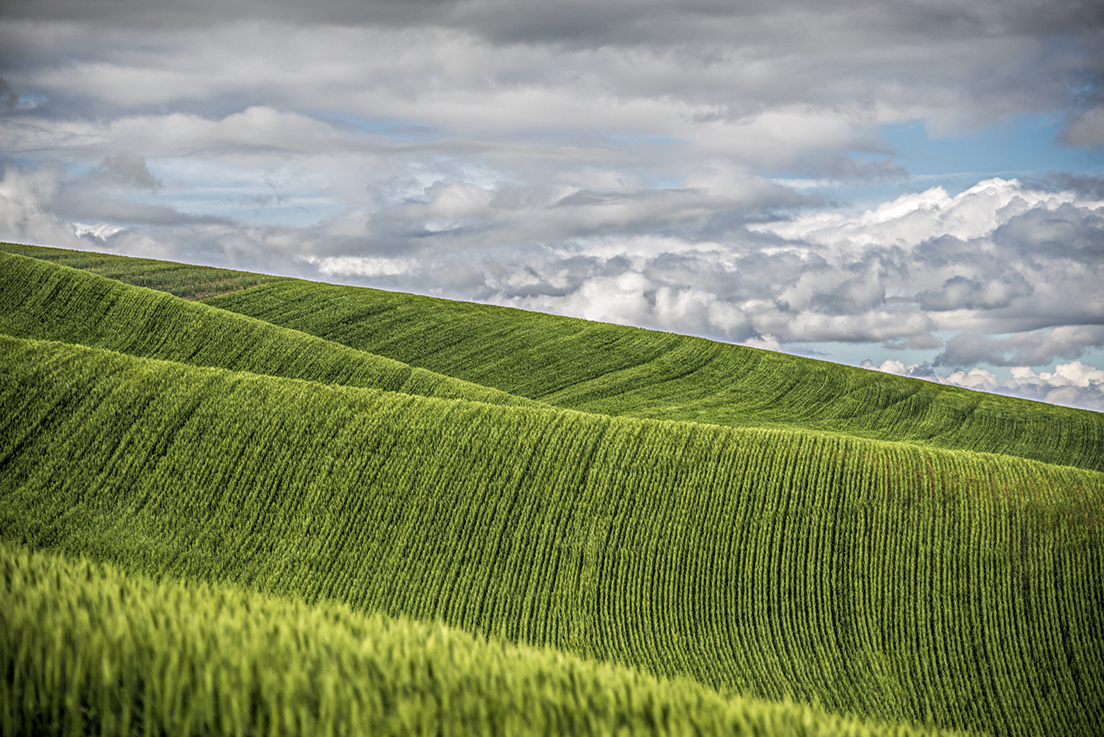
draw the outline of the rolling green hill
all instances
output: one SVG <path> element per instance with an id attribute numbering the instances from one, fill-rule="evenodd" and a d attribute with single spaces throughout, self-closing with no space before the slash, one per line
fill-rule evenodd
<path id="1" fill-rule="evenodd" d="M 0 251 L 0 333 L 26 338 L 55 339 L 142 356 L 327 383 L 395 390 L 417 395 L 454 397 L 502 404 L 533 404 L 529 400 L 431 372 L 274 325 L 71 268 Z"/>
<path id="2" fill-rule="evenodd" d="M 356 723 L 395 733 L 569 731 L 585 733 L 906 734 L 922 725 L 1003 735 L 1094 734 L 1104 719 L 1104 486 L 1101 415 L 971 392 L 692 338 L 484 306 L 153 261 L 4 244 L 0 254 L 0 639 L 0 734 L 140 731 L 305 734 Z M 287 659 L 273 666 L 265 647 L 276 647 Z"/>
<path id="3" fill-rule="evenodd" d="M 155 261 L 6 244 L 0 249 L 50 260 L 117 279 L 189 295 L 197 290 L 190 285 L 232 284 L 241 287 L 204 300 L 208 304 L 431 371 L 555 406 L 608 415 L 683 420 L 725 425 L 815 429 L 880 439 L 914 442 L 936 447 L 998 453 L 1104 471 L 1104 414 L 1063 408 L 703 339 L 499 307 Z"/>
<path id="4" fill-rule="evenodd" d="M 1099 675 L 1104 661 L 1100 513 L 1104 507 L 1104 474 L 1008 457 L 938 450 L 815 432 L 731 428 L 429 398 L 189 366 L 60 343 L 4 338 L 2 350 L 0 528 L 9 542 L 117 563 L 133 573 L 230 583 L 313 602 L 336 599 L 360 610 L 444 621 L 459 628 L 642 668 L 658 676 L 685 676 L 723 692 L 821 703 L 830 711 L 1003 734 L 1088 733 L 1104 711 Z"/>
<path id="5" fill-rule="evenodd" d="M 150 259 L 124 257 L 93 252 L 6 243 L 0 243 L 0 251 L 29 257 L 86 271 L 115 280 L 168 293 L 189 300 L 197 300 L 278 280 L 281 278 L 245 272 Z"/>
<path id="6" fill-rule="evenodd" d="M 156 584 L 143 576 L 125 575 L 115 569 L 20 552 L 0 543 L 0 670 L 9 677 L 0 682 L 0 729 L 6 734 L 92 733 L 97 734 L 303 734 L 321 737 L 336 735 L 535 734 L 712 734 L 880 737 L 910 737 L 936 733 L 892 724 L 861 723 L 803 706 L 723 697 L 690 680 L 661 681 L 626 668 L 588 662 L 556 652 L 490 642 L 447 627 L 356 614 L 337 604 L 316 606 L 243 592 L 233 588 Z M 25 694 L 40 694 L 57 699 L 24 699 Z M 52 680 L 64 673 L 63 690 Z"/>
<path id="7" fill-rule="evenodd" d="M 834 431 L 874 438 L 917 442 L 937 447 L 1009 454 L 1104 471 L 1104 414 L 1062 408 L 698 338 L 478 304 L 285 279 L 208 300 L 210 305 L 245 314 L 427 369 L 558 406 L 602 414 L 685 420 L 735 426 L 773 426 Z"/>

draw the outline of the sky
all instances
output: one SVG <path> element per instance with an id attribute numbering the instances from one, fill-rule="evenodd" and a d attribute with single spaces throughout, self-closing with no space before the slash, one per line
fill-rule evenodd
<path id="1" fill-rule="evenodd" d="M 0 15 L 0 240 L 175 260 L 498 304 L 695 335 L 1104 412 L 1104 4 L 1062 0 L 618 0 L 596 3 L 579 0 L 175 0 L 5 0 Z"/>

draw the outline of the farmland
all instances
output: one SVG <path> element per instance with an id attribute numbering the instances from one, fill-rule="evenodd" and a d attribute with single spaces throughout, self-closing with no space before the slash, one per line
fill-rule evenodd
<path id="1" fill-rule="evenodd" d="M 65 658 L 190 658 L 182 673 L 223 672 L 214 637 L 248 638 L 252 626 L 286 639 L 288 678 L 335 684 L 332 668 L 382 674 L 369 684 L 348 678 L 339 697 L 293 683 L 267 700 L 330 726 L 392 714 L 381 707 L 355 718 L 346 711 L 380 689 L 404 695 L 383 700 L 405 714 L 436 714 L 417 724 L 389 715 L 373 731 L 568 731 L 694 731 L 767 734 L 896 733 L 930 727 L 1000 734 L 1092 734 L 1104 720 L 1104 482 L 1099 415 L 960 391 L 677 336 L 403 295 L 204 270 L 146 263 L 132 267 L 106 256 L 82 271 L 35 257 L 27 247 L 0 259 L 0 536 L 5 568 L 4 622 L 20 622 L 18 642 L 41 642 L 29 651 L 6 642 L 5 726 L 91 710 L 103 724 L 135 704 L 153 710 L 137 685 L 50 681 Z M 246 729 L 211 701 L 238 693 L 186 686 L 152 703 L 197 694 L 195 723 L 233 735 Z M 198 634 L 176 653 L 140 644 L 166 638 L 109 618 L 123 616 L 172 628 L 170 612 Z M 201 304 L 119 281 L 95 270 L 188 292 L 187 282 L 241 285 Z M 103 620 L 96 632 L 133 631 L 134 640 L 54 635 Z M 250 640 L 236 669 L 255 674 L 263 640 Z M 351 651 L 389 665 L 352 665 L 331 653 Z M 451 682 L 438 665 L 444 656 L 466 665 Z M 384 643 L 364 653 L 339 638 Z M 712 395 L 729 377 L 741 382 L 730 394 Z M 283 715 L 263 729 L 296 731 Z M 143 723 L 176 724 L 169 710 Z M 410 672 L 438 674 L 419 687 Z M 701 365 L 673 379 L 675 366 Z M 76 652 L 83 640 L 101 650 Z"/>
<path id="2" fill-rule="evenodd" d="M 235 280 L 256 285 L 204 300 L 207 304 L 450 377 L 560 407 L 607 415 L 682 420 L 724 425 L 816 429 L 887 440 L 903 440 L 935 447 L 1005 454 L 1104 471 L 1104 415 L 1056 407 L 697 338 L 479 304 L 224 271 L 169 263 L 50 249 L 4 246 L 14 252 L 34 254 L 132 283 L 188 293 L 187 284 Z"/>
<path id="3" fill-rule="evenodd" d="M 854 737 L 918 737 L 938 732 L 848 719 L 799 705 L 722 697 L 690 680 L 661 681 L 629 669 L 588 662 L 555 652 L 486 641 L 454 629 L 376 615 L 359 615 L 340 605 L 311 606 L 230 588 L 161 584 L 111 568 L 22 553 L 0 544 L 0 666 L 12 679 L 0 686 L 0 728 L 6 733 L 45 734 L 59 730 L 65 718 L 74 730 L 108 734 L 221 732 L 227 734 L 506 734 L 543 733 L 606 734 L 621 730 L 646 734 L 850 735 Z M 42 702 L 11 699 L 12 691 L 44 694 Z M 67 641 L 87 643 L 81 659 L 61 644 Z M 53 699 L 63 702 L 44 709 L 29 708 Z M 64 692 L 53 680 L 64 674 Z M 44 670 L 32 666 L 41 660 L 50 663 Z M 73 705 L 101 707 L 82 711 Z"/>
<path id="4" fill-rule="evenodd" d="M 80 271 L 0 252 L 0 332 L 15 336 L 67 340 L 135 355 L 327 383 L 384 388 L 418 395 L 458 397 L 493 403 L 526 404 L 527 400 L 492 389 L 437 374 L 256 320 L 236 315 Z"/>

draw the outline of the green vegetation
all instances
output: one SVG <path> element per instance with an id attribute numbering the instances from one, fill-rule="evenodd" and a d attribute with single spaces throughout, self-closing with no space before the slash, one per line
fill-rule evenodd
<path id="1" fill-rule="evenodd" d="M 233 584 L 312 602 L 335 599 L 358 609 L 441 621 L 467 630 L 636 666 L 659 676 L 687 676 L 723 692 L 820 703 L 833 712 L 1003 734 L 1088 733 L 1104 712 L 1100 511 L 1104 505 L 1104 474 L 1007 457 L 944 451 L 823 433 L 729 428 L 427 398 L 186 366 L 64 344 L 7 338 L 2 345 L 0 528 L 11 542 L 114 562 L 131 572 Z"/>
<path id="2" fill-rule="evenodd" d="M 532 404 L 528 400 L 417 368 L 256 320 L 77 270 L 26 257 L 0 252 L 0 333 L 26 338 L 55 339 L 142 356 L 326 383 L 388 389 L 417 395 L 454 397 L 502 404 Z"/>
<path id="3" fill-rule="evenodd" d="M 608 732 L 783 734 L 911 734 L 920 725 L 1001 735 L 1094 734 L 1104 721 L 1104 416 L 971 392 L 697 339 L 477 305 L 115 256 L 3 245 L 0 265 L 0 733 L 222 734 Z"/>
<path id="4" fill-rule="evenodd" d="M 14 244 L 0 243 L 0 251 L 22 255 L 86 271 L 134 285 L 166 292 L 185 299 L 198 300 L 274 281 L 279 278 L 252 273 L 148 259 L 122 257 L 109 254 Z"/>
<path id="5" fill-rule="evenodd" d="M 944 448 L 1007 454 L 1104 471 L 1104 414 L 1068 409 L 696 338 L 499 307 L 293 280 L 282 280 L 209 300 L 208 304 L 278 324 L 427 369 L 561 407 L 602 414 L 685 420 L 735 426 L 771 426 L 826 430 L 888 440 L 906 440 Z"/>
<path id="6" fill-rule="evenodd" d="M 997 453 L 1104 471 L 1104 414 L 1074 410 L 697 338 L 493 306 L 352 287 L 323 284 L 158 261 L 0 243 L 0 249 L 52 261 L 144 286 L 164 285 L 165 291 L 188 292 L 189 281 L 204 285 L 234 277 L 254 287 L 209 298 L 205 303 L 447 376 L 563 408 L 608 415 L 692 421 L 733 426 L 784 427 L 842 432 L 862 437 L 918 443 L 935 447 Z"/>
<path id="7" fill-rule="evenodd" d="M 0 543 L 0 673 L 0 730 L 3 734 L 202 735 L 289 734 L 317 735 L 558 734 L 696 734 L 897 737 L 934 733 L 889 724 L 863 724 L 802 706 L 723 697 L 689 680 L 662 681 L 623 667 L 586 662 L 554 651 L 506 645 L 442 626 L 357 614 L 338 604 L 312 606 L 228 588 L 161 583 L 108 568 L 21 552 Z"/>

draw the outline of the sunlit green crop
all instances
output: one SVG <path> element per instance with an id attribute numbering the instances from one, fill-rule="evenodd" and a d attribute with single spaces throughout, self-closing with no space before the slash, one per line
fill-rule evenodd
<path id="1" fill-rule="evenodd" d="M 846 387 L 854 375 L 832 367 L 808 384 L 761 352 L 733 352 L 731 360 L 751 356 L 740 381 L 778 399 L 774 423 L 749 400 L 746 423 L 681 420 L 682 399 L 663 405 L 662 388 L 710 385 L 660 380 L 686 350 L 705 344 L 724 362 L 724 347 L 601 325 L 585 361 L 560 350 L 562 378 L 660 346 L 672 354 L 625 369 L 652 378 L 649 388 L 676 421 L 634 417 L 636 397 L 609 415 L 550 406 L 567 388 L 518 398 L 462 380 L 479 355 L 461 329 L 426 356 L 457 352 L 447 377 L 299 332 L 36 259 L 0 256 L 0 461 L 0 532 L 7 589 L 0 589 L 4 729 L 9 734 L 129 724 L 140 733 L 315 733 L 359 723 L 366 732 L 610 732 L 612 723 L 645 732 L 722 731 L 747 718 L 765 734 L 906 733 L 923 725 L 1004 735 L 1091 735 L 1104 720 L 1104 486 L 1093 414 L 998 398 L 979 400 L 965 419 L 951 423 L 960 394 L 926 390 L 874 373 L 862 373 L 848 413 L 815 406 L 836 378 Z M 528 328 L 515 312 L 494 332 L 491 311 L 482 316 L 488 365 L 518 365 L 502 347 L 521 334 L 540 337 L 542 315 Z M 387 666 L 344 661 L 349 628 L 387 641 Z M 287 281 L 245 288 L 221 300 L 292 288 L 311 320 L 328 312 L 312 307 L 310 285 Z M 128 671 L 182 674 L 157 686 L 116 675 Z M 415 339 L 409 315 L 388 327 L 396 346 Z M 384 674 L 329 687 L 344 667 Z M 533 351 L 532 384 L 559 376 L 540 360 Z M 447 390 L 422 390 L 409 379 L 419 371 Z M 619 373 L 596 369 L 592 388 L 611 385 Z M 425 343 L 443 338 L 423 309 Z M 336 310 L 351 325 L 366 325 L 372 316 Z M 434 660 L 440 632 L 450 659 Z M 859 725 L 831 714 L 887 723 Z M 263 675 L 277 685 L 252 691 Z M 426 303 L 444 315 L 451 302 Z"/>

